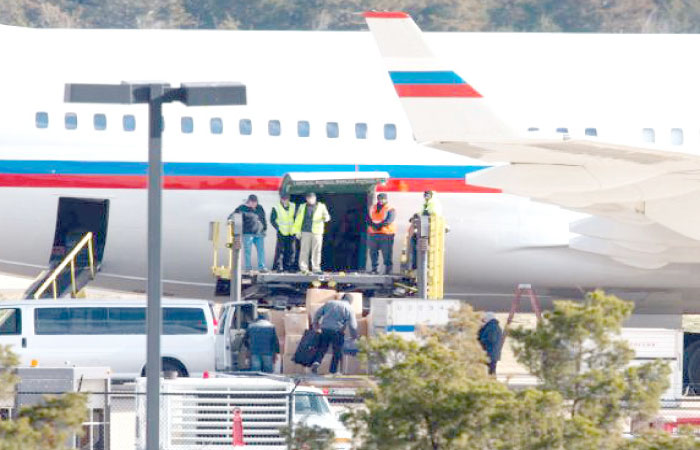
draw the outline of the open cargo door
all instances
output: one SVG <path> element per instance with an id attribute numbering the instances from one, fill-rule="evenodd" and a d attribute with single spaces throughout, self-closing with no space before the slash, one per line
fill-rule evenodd
<path id="1" fill-rule="evenodd" d="M 293 202 L 299 205 L 305 202 L 305 195 L 310 192 L 316 193 L 319 202 L 326 203 L 332 220 L 326 225 L 324 236 L 322 259 L 322 270 L 332 272 L 365 270 L 366 264 L 367 233 L 366 218 L 369 208 L 373 202 L 373 196 L 377 186 L 386 183 L 389 178 L 388 172 L 297 172 L 285 174 L 280 191 L 290 195 Z"/>
<path id="2" fill-rule="evenodd" d="M 95 199 L 60 197 L 58 203 L 54 240 L 49 258 L 48 269 L 41 273 L 25 293 L 25 298 L 33 298 L 38 290 L 42 289 L 44 282 L 52 276 L 56 276 L 56 289 L 55 294 L 58 298 L 72 291 L 71 274 L 69 270 L 64 270 L 58 275 L 54 274 L 54 269 L 58 270 L 65 259 L 87 233 L 92 233 L 92 247 L 94 251 L 94 271 L 99 270 L 104 252 L 107 234 L 109 207 L 109 199 Z M 81 290 L 92 278 L 93 273 L 90 267 L 89 254 L 86 250 L 80 252 L 75 258 L 75 278 L 77 290 Z M 40 297 L 48 298 L 54 295 L 53 289 L 41 292 Z"/>

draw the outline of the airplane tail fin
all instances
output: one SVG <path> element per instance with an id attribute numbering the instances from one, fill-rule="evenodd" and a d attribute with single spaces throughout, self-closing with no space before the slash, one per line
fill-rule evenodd
<path id="1" fill-rule="evenodd" d="M 388 67 L 391 80 L 406 112 L 412 127 L 415 138 L 418 142 L 486 141 L 513 137 L 513 131 L 489 109 L 481 93 L 436 58 L 425 42 L 420 29 L 408 14 L 401 12 L 365 12 L 364 16 Z"/>

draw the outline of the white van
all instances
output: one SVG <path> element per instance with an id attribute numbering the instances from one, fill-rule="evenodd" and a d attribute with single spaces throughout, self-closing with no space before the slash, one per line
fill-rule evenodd
<path id="1" fill-rule="evenodd" d="M 27 300 L 12 302 L 0 302 L 0 345 L 12 345 L 12 351 L 20 357 L 21 365 L 26 366 L 35 361 L 40 367 L 75 366 L 106 366 L 111 368 L 114 378 L 132 379 L 143 375 L 146 362 L 146 301 L 126 299 L 114 300 L 92 300 L 88 299 L 60 300 Z M 204 300 L 163 299 L 163 330 L 161 344 L 164 371 L 176 371 L 181 376 L 201 376 L 203 372 L 213 370 L 215 365 L 215 325 L 211 304 Z"/>

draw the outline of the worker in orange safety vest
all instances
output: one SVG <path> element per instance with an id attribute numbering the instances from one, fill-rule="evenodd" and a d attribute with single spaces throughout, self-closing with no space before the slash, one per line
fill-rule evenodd
<path id="1" fill-rule="evenodd" d="M 368 245 L 373 274 L 378 274 L 378 260 L 379 252 L 381 251 L 383 258 L 385 273 L 389 274 L 392 273 L 393 248 L 396 229 L 395 223 L 395 211 L 393 207 L 389 205 L 386 192 L 377 194 L 377 202 L 370 208 L 368 216 Z"/>

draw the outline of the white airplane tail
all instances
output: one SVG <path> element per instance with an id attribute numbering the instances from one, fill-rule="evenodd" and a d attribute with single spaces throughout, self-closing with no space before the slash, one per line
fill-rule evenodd
<path id="1" fill-rule="evenodd" d="M 415 138 L 418 142 L 480 141 L 501 140 L 513 137 L 512 131 L 489 109 L 483 96 L 456 73 L 448 68 L 436 58 L 423 39 L 422 32 L 408 14 L 400 12 L 365 12 L 364 16 L 386 62 L 392 82 L 407 114 L 412 127 Z"/>

